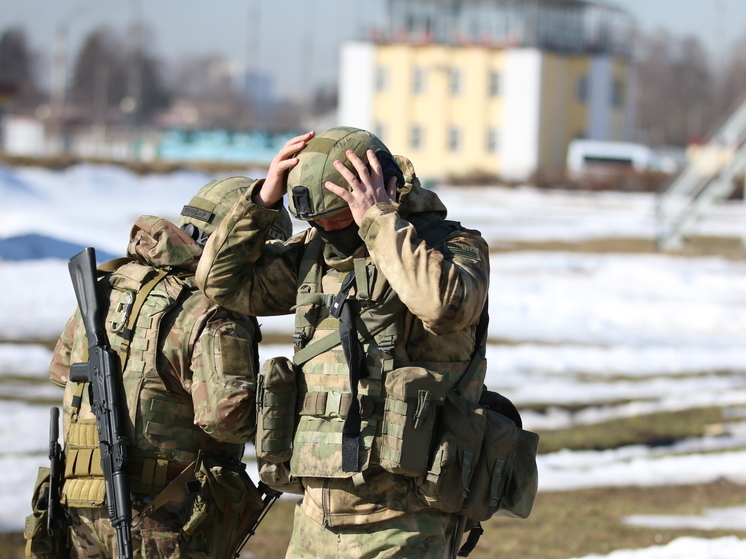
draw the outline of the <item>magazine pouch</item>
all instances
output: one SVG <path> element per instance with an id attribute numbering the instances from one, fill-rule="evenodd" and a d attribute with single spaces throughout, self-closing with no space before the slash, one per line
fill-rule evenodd
<path id="1" fill-rule="evenodd" d="M 395 369 L 387 373 L 385 381 L 386 398 L 384 404 L 383 418 L 379 443 L 379 464 L 388 472 L 415 477 L 421 476 L 427 472 L 429 452 L 438 410 L 442 407 L 446 388 L 442 374 L 434 372 L 422 367 L 408 366 Z"/>
<path id="2" fill-rule="evenodd" d="M 292 446 L 296 417 L 296 374 L 295 365 L 285 357 L 276 357 L 266 360 L 258 380 L 257 397 L 257 430 L 255 446 L 258 458 L 268 462 L 279 463 L 288 461 L 292 454 Z"/>
<path id="3" fill-rule="evenodd" d="M 438 438 L 432 450 L 429 468 L 426 474 L 416 480 L 420 499 L 430 506 L 449 513 L 456 513 L 461 510 L 468 495 L 470 484 L 480 457 L 481 445 L 485 430 L 486 419 L 485 410 L 477 406 L 455 393 L 451 393 L 446 398 L 442 411 Z"/>

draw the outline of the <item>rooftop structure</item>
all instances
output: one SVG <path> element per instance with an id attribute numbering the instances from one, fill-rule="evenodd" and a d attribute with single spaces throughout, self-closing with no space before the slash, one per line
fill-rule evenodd
<path id="1" fill-rule="evenodd" d="M 371 38 L 377 43 L 431 43 L 457 45 L 475 45 L 511 47 L 529 47 L 564 53 L 594 53 L 630 57 L 633 20 L 627 12 L 604 3 L 579 0 L 388 0 L 387 21 L 380 27 L 372 29 Z"/>

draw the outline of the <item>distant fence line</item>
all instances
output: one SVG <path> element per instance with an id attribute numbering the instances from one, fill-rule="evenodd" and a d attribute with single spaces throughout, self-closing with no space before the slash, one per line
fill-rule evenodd
<path id="1" fill-rule="evenodd" d="M 297 134 L 296 132 L 234 131 L 222 129 L 206 130 L 164 129 L 98 126 L 55 129 L 36 119 L 30 118 L 7 117 L 1 122 L 0 149 L 5 156 L 34 158 L 65 157 L 76 159 L 94 159 L 127 162 L 137 161 L 144 162 L 158 161 L 171 162 L 220 162 L 238 164 L 268 165 L 274 156 L 286 141 Z"/>

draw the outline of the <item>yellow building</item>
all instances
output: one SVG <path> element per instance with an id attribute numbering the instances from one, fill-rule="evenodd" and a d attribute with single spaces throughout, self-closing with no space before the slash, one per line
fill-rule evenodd
<path id="1" fill-rule="evenodd" d="M 481 174 L 494 175 L 513 180 L 525 180 L 537 171 L 562 170 L 571 139 L 627 140 L 632 138 L 633 97 L 631 93 L 634 75 L 628 51 L 616 41 L 607 48 L 585 48 L 586 42 L 567 44 L 576 38 L 567 22 L 553 30 L 545 25 L 543 37 L 525 35 L 526 17 L 541 17 L 541 10 L 524 12 L 523 37 L 505 32 L 502 37 L 480 31 L 478 39 L 460 34 L 457 41 L 435 36 L 428 28 L 417 30 L 417 18 L 406 13 L 409 30 L 392 32 L 377 41 L 346 43 L 341 50 L 338 123 L 373 130 L 396 153 L 407 154 L 415 163 L 419 176 L 437 178 Z M 573 8 L 575 16 L 593 7 L 585 2 L 534 0 L 535 7 L 551 6 L 554 16 L 564 5 Z M 483 10 L 475 15 L 480 23 L 501 6 L 501 2 L 461 2 Z M 437 8 L 437 0 L 399 3 L 420 8 L 420 22 L 429 20 L 422 13 L 422 6 Z M 588 28 L 584 18 L 569 18 L 581 31 Z M 466 15 L 452 21 L 451 29 L 460 30 Z M 432 23 L 437 12 L 426 13 Z M 515 2 L 504 2 L 503 9 L 509 4 L 515 10 Z"/>

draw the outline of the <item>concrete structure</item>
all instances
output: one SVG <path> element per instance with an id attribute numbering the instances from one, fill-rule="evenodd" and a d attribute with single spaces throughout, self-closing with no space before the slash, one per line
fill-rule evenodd
<path id="1" fill-rule="evenodd" d="M 537 171 L 563 169 L 569 143 L 576 138 L 623 141 L 632 139 L 634 73 L 630 54 L 629 19 L 623 12 L 577 0 L 393 0 L 389 3 L 390 27 L 375 32 L 376 41 L 346 43 L 342 46 L 339 85 L 339 123 L 368 129 L 380 135 L 393 151 L 411 155 L 421 176 L 438 178 L 474 174 L 497 175 L 507 179 L 524 180 Z"/>

